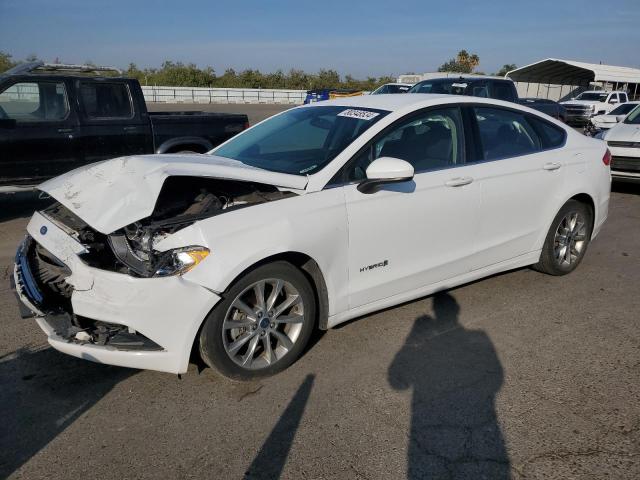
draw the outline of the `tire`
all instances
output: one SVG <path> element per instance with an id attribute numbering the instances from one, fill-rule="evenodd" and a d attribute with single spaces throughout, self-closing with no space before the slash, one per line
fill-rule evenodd
<path id="1" fill-rule="evenodd" d="M 315 327 L 316 311 L 315 294 L 310 282 L 301 271 L 288 262 L 278 261 L 257 267 L 235 282 L 205 320 L 199 336 L 199 349 L 202 360 L 209 366 L 225 376 L 237 380 L 246 380 L 271 376 L 287 368 L 302 354 Z M 262 302 L 258 295 L 262 291 Z"/>
<path id="2" fill-rule="evenodd" d="M 591 235 L 593 224 L 593 214 L 590 208 L 585 204 L 575 200 L 569 200 L 560 210 L 554 219 L 548 232 L 542 249 L 540 261 L 532 267 L 541 272 L 556 276 L 565 275 L 575 270 L 584 257 L 591 239 Z"/>

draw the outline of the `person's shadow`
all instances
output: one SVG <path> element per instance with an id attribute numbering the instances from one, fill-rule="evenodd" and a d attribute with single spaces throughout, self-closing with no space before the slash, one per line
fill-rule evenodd
<path id="1" fill-rule="evenodd" d="M 510 463 L 495 411 L 495 397 L 503 381 L 503 370 L 490 339 L 482 330 L 467 330 L 458 323 L 459 305 L 449 293 L 439 293 L 433 297 L 434 319 L 427 315 L 417 318 L 402 348 L 396 355 L 388 371 L 388 378 L 392 387 L 398 390 L 411 388 L 413 392 L 411 428 L 408 450 L 408 479 L 460 478 L 501 480 L 510 479 Z"/>

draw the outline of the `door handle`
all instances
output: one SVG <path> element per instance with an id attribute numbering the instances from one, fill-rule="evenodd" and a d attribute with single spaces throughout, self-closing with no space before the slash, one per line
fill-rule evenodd
<path id="1" fill-rule="evenodd" d="M 562 165 L 559 163 L 555 162 L 552 162 L 544 164 L 543 169 L 546 170 L 551 171 L 560 169 Z"/>
<path id="2" fill-rule="evenodd" d="M 448 180 L 450 181 L 445 182 L 445 185 L 449 187 L 457 187 L 467 185 L 473 182 L 473 178 L 469 177 L 458 177 Z"/>
<path id="3" fill-rule="evenodd" d="M 139 128 L 136 126 L 127 126 L 123 127 L 124 132 L 135 131 Z"/>
<path id="4" fill-rule="evenodd" d="M 60 133 L 71 133 L 75 130 L 72 128 L 59 128 L 57 131 Z"/>

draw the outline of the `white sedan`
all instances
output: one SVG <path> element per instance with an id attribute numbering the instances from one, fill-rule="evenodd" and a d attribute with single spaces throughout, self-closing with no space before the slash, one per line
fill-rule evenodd
<path id="1" fill-rule="evenodd" d="M 353 318 L 500 272 L 530 265 L 543 272 L 559 276 L 574 271 L 607 217 L 610 189 L 610 156 L 604 142 L 586 137 L 536 111 L 511 103 L 472 97 L 417 94 L 360 96 L 312 104 L 283 112 L 234 137 L 206 155 L 154 155 L 114 159 L 80 168 L 39 186 L 58 202 L 33 215 L 17 254 L 13 278 L 25 315 L 33 315 L 55 349 L 77 357 L 109 364 L 179 373 L 186 372 L 192 351 L 225 376 L 242 379 L 270 375 L 287 367 L 301 354 L 314 328 L 326 329 Z"/>
<path id="2" fill-rule="evenodd" d="M 612 165 L 611 163 L 612 177 L 616 180 L 635 182 L 640 182 L 640 106 L 638 106 L 619 123 L 604 133 L 599 137 L 606 141 L 612 154 Z"/>
<path id="3" fill-rule="evenodd" d="M 640 104 L 640 101 L 633 101 L 620 104 L 617 107 L 607 114 L 597 115 L 591 118 L 590 123 L 596 131 L 605 131 L 613 127 L 618 123 L 624 120 L 625 117 Z"/>

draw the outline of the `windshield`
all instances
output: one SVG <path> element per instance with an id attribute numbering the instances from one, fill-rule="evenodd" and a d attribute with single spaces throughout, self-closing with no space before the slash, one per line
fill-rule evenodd
<path id="1" fill-rule="evenodd" d="M 464 95 L 468 85 L 466 81 L 461 79 L 440 79 L 442 80 L 426 81 L 415 84 L 407 93 L 421 93 L 444 94 L 449 94 Z"/>
<path id="2" fill-rule="evenodd" d="M 315 173 L 323 168 L 359 136 L 388 113 L 387 111 L 345 106 L 322 106 L 318 107 L 292 109 L 265 121 L 233 139 L 211 153 L 215 155 L 236 160 L 252 166 L 276 172 L 300 175 Z"/>
<path id="3" fill-rule="evenodd" d="M 609 114 L 612 115 L 624 115 L 628 113 L 634 109 L 637 105 L 638 104 L 634 104 L 626 103 L 628 104 L 623 104 L 612 110 Z"/>
<path id="4" fill-rule="evenodd" d="M 640 106 L 636 105 L 636 108 L 628 115 L 624 121 L 624 123 L 629 124 L 640 124 Z"/>
<path id="5" fill-rule="evenodd" d="M 587 92 L 581 94 L 576 97 L 576 100 L 597 101 L 604 102 L 606 99 L 608 95 L 607 93 Z"/>

